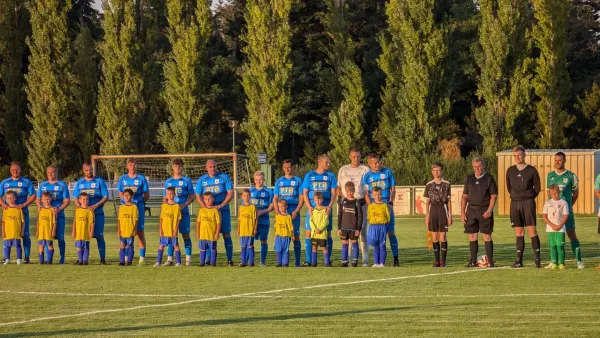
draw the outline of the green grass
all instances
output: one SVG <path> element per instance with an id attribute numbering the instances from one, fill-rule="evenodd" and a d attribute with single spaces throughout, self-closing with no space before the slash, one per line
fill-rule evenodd
<path id="1" fill-rule="evenodd" d="M 579 271 L 573 261 L 567 262 L 567 270 L 559 271 L 532 268 L 532 254 L 528 239 L 525 257 L 526 268 L 515 270 L 506 267 L 514 260 L 514 234 L 506 218 L 497 218 L 494 236 L 497 269 L 467 269 L 463 267 L 468 257 L 468 240 L 460 224 L 453 225 L 448 235 L 449 247 L 448 269 L 431 268 L 432 255 L 427 249 L 423 218 L 398 218 L 396 227 L 400 245 L 401 268 L 273 268 L 274 253 L 270 251 L 267 268 L 225 268 L 225 253 L 219 240 L 219 267 L 189 268 L 117 267 L 118 246 L 114 217 L 108 217 L 106 230 L 109 266 L 99 266 L 96 245 L 92 240 L 92 266 L 41 266 L 37 264 L 0 266 L 0 302 L 2 308 L 0 335 L 21 336 L 248 336 L 274 337 L 289 336 L 347 336 L 364 337 L 387 336 L 582 336 L 596 337 L 600 335 L 598 316 L 600 309 L 600 271 L 595 269 L 600 251 L 596 217 L 577 217 L 577 227 L 587 268 Z M 146 224 L 149 263 L 156 259 L 157 221 L 153 218 Z M 544 261 L 549 258 L 544 229 L 539 220 Z M 73 239 L 67 239 L 68 262 L 75 260 Z M 336 240 L 333 260 L 339 265 L 340 242 Z M 567 243 L 567 259 L 574 258 Z M 43 319 L 44 320 L 6 325 L 1 324 Z M 197 251 L 194 247 L 194 263 L 198 262 Z M 71 230 L 68 219 L 67 234 Z M 234 237 L 235 249 L 239 246 Z"/>

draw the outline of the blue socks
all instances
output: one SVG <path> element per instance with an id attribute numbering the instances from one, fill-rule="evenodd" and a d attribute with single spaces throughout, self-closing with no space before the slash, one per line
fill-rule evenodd
<path id="1" fill-rule="evenodd" d="M 329 252 L 325 254 L 324 255 L 324 264 L 326 265 L 330 265 L 331 263 L 330 257 L 330 253 Z"/>
<path id="2" fill-rule="evenodd" d="M 268 244 L 266 243 L 261 243 L 260 256 L 261 264 L 265 264 L 266 263 L 266 259 L 268 251 Z"/>
<path id="3" fill-rule="evenodd" d="M 353 260 L 358 261 L 359 251 L 359 249 L 358 242 L 353 242 L 352 245 L 352 252 Z"/>
<path id="4" fill-rule="evenodd" d="M 134 248 L 132 247 L 128 247 L 126 251 L 127 251 L 128 262 L 131 263 L 133 262 L 134 252 Z"/>
<path id="5" fill-rule="evenodd" d="M 167 248 L 167 255 L 168 257 L 172 257 L 174 253 L 174 246 L 170 245 Z"/>
<path id="6" fill-rule="evenodd" d="M 240 252 L 240 254 L 241 264 L 246 265 L 247 263 L 247 248 L 246 246 L 242 246 Z"/>
<path id="7" fill-rule="evenodd" d="M 79 249 L 77 250 L 78 262 L 82 263 L 83 261 L 83 249 Z"/>
<path id="8" fill-rule="evenodd" d="M 54 249 L 49 249 L 48 252 L 48 254 L 46 258 L 48 263 L 52 263 L 53 261 Z M 64 264 L 64 256 L 63 254 L 62 263 L 60 264 Z M 63 242 L 64 244 L 64 241 Z"/>
<path id="9" fill-rule="evenodd" d="M 104 238 L 97 238 L 97 243 L 99 255 L 101 260 L 105 259 L 106 244 Z M 88 249 L 89 252 L 89 246 L 87 249 Z M 89 255 L 88 256 L 89 258 Z M 86 261 L 87 263 L 87 260 Z"/>
<path id="10" fill-rule="evenodd" d="M 39 260 L 39 264 L 44 264 L 44 254 L 43 252 L 39 252 L 38 255 Z"/>
<path id="11" fill-rule="evenodd" d="M 379 248 L 380 247 L 377 246 L 373 247 L 373 256 L 374 264 L 380 264 L 380 255 Z"/>
<path id="12" fill-rule="evenodd" d="M 162 261 L 164 249 L 158 249 L 157 258 L 157 262 L 160 264 L 162 264 Z"/>
<path id="13" fill-rule="evenodd" d="M 391 248 L 392 253 L 394 257 L 398 257 L 399 252 L 398 251 L 398 241 L 396 236 L 395 234 L 391 236 L 389 236 L 389 240 Z"/>
<path id="14" fill-rule="evenodd" d="M 317 264 L 317 252 L 315 251 L 316 252 L 312 252 L 311 259 L 312 257 L 312 262 L 311 262 L 313 266 L 316 266 Z"/>
<path id="15" fill-rule="evenodd" d="M 301 262 L 300 263 L 301 255 L 301 245 L 300 240 L 297 240 L 293 242 L 294 247 L 295 262 L 295 266 L 298 267 L 300 266 Z"/>
<path id="16" fill-rule="evenodd" d="M 311 262 L 312 254 L 311 256 L 312 248 L 312 242 L 310 238 L 305 238 L 305 261 L 309 263 L 311 263 Z"/>
<path id="17" fill-rule="evenodd" d="M 3 247 L 4 257 L 6 259 L 10 259 L 10 247 Z"/>
<path id="18" fill-rule="evenodd" d="M 59 239 L 58 242 L 60 258 L 60 264 L 64 264 L 65 262 L 66 244 L 64 239 Z M 52 257 L 54 250 L 53 248 L 52 250 L 48 250 L 48 256 L 49 254 L 51 258 Z M 52 261 L 51 259 L 48 261 Z"/>
<path id="19" fill-rule="evenodd" d="M 26 259 L 30 257 L 31 240 L 30 237 L 25 237 L 24 235 L 23 239 L 22 244 L 23 242 L 23 248 L 25 253 L 25 257 Z M 19 250 L 20 249 L 17 249 L 17 253 Z M 20 259 L 19 256 L 18 259 Z"/>
<path id="20" fill-rule="evenodd" d="M 329 255 L 330 256 L 332 252 L 333 245 L 333 241 L 332 237 L 328 237 L 327 242 L 327 247 Z"/>
<path id="21" fill-rule="evenodd" d="M 186 256 L 191 256 L 192 254 L 192 242 L 191 238 L 185 239 L 184 237 L 184 247 Z"/>
<path id="22" fill-rule="evenodd" d="M 139 254 L 140 258 L 145 258 L 146 254 L 146 248 L 139 248 Z"/>
<path id="23" fill-rule="evenodd" d="M 87 263 L 89 259 L 90 251 L 90 247 L 89 242 L 87 242 L 85 247 L 83 250 L 83 263 Z M 105 243 L 103 239 L 102 238 L 102 242 Z M 103 258 L 101 259 L 104 259 L 104 256 L 102 256 Z"/>
<path id="24" fill-rule="evenodd" d="M 253 246 L 252 247 L 248 247 L 248 251 L 247 249 L 248 255 L 248 264 L 250 265 L 254 265 L 255 263 L 255 250 Z"/>
<path id="25" fill-rule="evenodd" d="M 379 247 L 379 254 L 380 264 L 385 264 L 387 254 L 386 247 L 387 246 L 383 245 Z"/>
<path id="26" fill-rule="evenodd" d="M 224 243 L 227 257 L 228 261 L 232 261 L 233 259 L 233 242 L 231 237 L 224 237 Z"/>
<path id="27" fill-rule="evenodd" d="M 120 248 L 119 253 L 119 255 L 120 263 L 123 264 L 125 263 L 125 253 L 126 249 L 124 248 Z"/>
<path id="28" fill-rule="evenodd" d="M 277 255 L 277 265 L 281 266 L 282 264 L 282 252 L 278 252 L 276 253 Z"/>
<path id="29" fill-rule="evenodd" d="M 342 260 L 343 262 L 347 262 L 348 260 L 348 252 L 349 244 L 347 243 L 343 243 L 342 246 Z"/>
<path id="30" fill-rule="evenodd" d="M 283 265 L 289 265 L 289 250 L 287 250 L 283 252 L 283 256 L 282 260 Z"/>
<path id="31" fill-rule="evenodd" d="M 206 261 L 206 253 L 208 252 L 201 250 L 199 255 L 200 263 L 201 266 L 204 266 Z"/>
<path id="32" fill-rule="evenodd" d="M 181 264 L 181 251 L 177 251 L 175 252 L 176 258 L 176 263 Z"/>

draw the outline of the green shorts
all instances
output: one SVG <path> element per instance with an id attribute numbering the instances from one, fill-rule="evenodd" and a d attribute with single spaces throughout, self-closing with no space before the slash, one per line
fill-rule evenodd
<path id="1" fill-rule="evenodd" d="M 574 214 L 572 210 L 570 210 L 567 221 L 565 224 L 566 228 L 566 230 L 574 230 L 575 228 L 575 221 Z"/>
<path id="2" fill-rule="evenodd" d="M 565 233 L 563 232 L 547 232 L 548 242 L 550 247 L 555 246 L 564 246 L 565 242 Z"/>

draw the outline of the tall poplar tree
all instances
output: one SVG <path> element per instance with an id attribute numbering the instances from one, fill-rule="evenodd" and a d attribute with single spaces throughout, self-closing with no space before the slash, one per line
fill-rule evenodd
<path id="1" fill-rule="evenodd" d="M 243 38 L 247 45 L 243 50 L 246 55 L 246 62 L 243 68 L 242 84 L 247 97 L 246 106 L 248 110 L 248 119 L 243 125 L 243 129 L 249 136 L 245 143 L 252 167 L 257 167 L 256 153 L 266 152 L 269 164 L 276 164 L 276 154 L 286 126 L 285 114 L 290 102 L 290 84 L 291 64 L 289 57 L 291 51 L 289 16 L 291 8 L 291 0 L 248 0 L 246 6 L 246 14 L 247 30 Z"/>

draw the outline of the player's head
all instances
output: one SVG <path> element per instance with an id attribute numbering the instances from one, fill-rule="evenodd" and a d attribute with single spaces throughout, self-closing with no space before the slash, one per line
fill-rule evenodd
<path id="1" fill-rule="evenodd" d="M 314 201 L 317 206 L 322 206 L 324 200 L 323 193 L 321 192 L 315 192 L 313 198 Z"/>
<path id="2" fill-rule="evenodd" d="M 166 189 L 165 196 L 168 202 L 173 202 L 175 195 L 175 188 L 173 187 L 167 187 Z"/>
<path id="3" fill-rule="evenodd" d="M 9 190 L 5 195 L 6 197 L 6 201 L 7 201 L 9 205 L 13 205 L 16 203 L 16 199 L 17 195 L 16 194 L 13 190 Z"/>
<path id="4" fill-rule="evenodd" d="M 282 199 L 279 199 L 277 205 L 278 203 L 279 212 L 282 213 L 286 213 L 287 211 L 288 204 L 286 200 Z"/>
<path id="5" fill-rule="evenodd" d="M 318 168 L 322 170 L 327 170 L 330 168 L 331 162 L 329 156 L 326 154 L 322 154 L 318 156 Z"/>
<path id="6" fill-rule="evenodd" d="M 434 179 L 441 178 L 442 176 L 443 169 L 443 165 L 441 163 L 437 162 L 436 162 L 432 164 L 432 175 Z"/>
<path id="7" fill-rule="evenodd" d="M 42 203 L 44 207 L 49 207 L 52 200 L 52 194 L 48 191 L 43 191 L 42 194 Z"/>
<path id="8" fill-rule="evenodd" d="M 10 163 L 10 167 L 9 168 L 11 175 L 12 178 L 17 179 L 20 177 L 21 171 L 21 166 L 19 162 L 15 161 L 14 161 Z"/>
<path id="9" fill-rule="evenodd" d="M 217 171 L 217 166 L 216 161 L 212 160 L 208 160 L 206 163 L 205 168 L 208 174 L 208 175 L 212 177 L 216 175 Z"/>
<path id="10" fill-rule="evenodd" d="M 551 184 L 548 189 L 551 196 L 553 200 L 559 200 L 560 198 L 560 187 L 556 184 Z"/>
<path id="11" fill-rule="evenodd" d="M 172 161 L 172 168 L 173 176 L 181 176 L 182 174 L 184 163 L 182 159 L 177 158 Z"/>
<path id="12" fill-rule="evenodd" d="M 524 164 L 526 156 L 524 147 L 520 145 L 517 146 L 512 149 L 512 150 L 514 158 L 515 164 Z"/>
<path id="13" fill-rule="evenodd" d="M 124 190 L 123 195 L 125 201 L 127 202 L 131 202 L 132 199 L 134 194 L 133 190 L 129 188 L 128 188 Z"/>
<path id="14" fill-rule="evenodd" d="M 557 152 L 554 157 L 554 165 L 555 169 L 562 170 L 564 170 L 566 161 L 566 156 L 564 152 Z"/>
<path id="15" fill-rule="evenodd" d="M 249 189 L 247 189 L 247 188 L 243 190 L 241 196 L 243 202 L 245 203 L 249 203 L 251 193 Z"/>
<path id="16" fill-rule="evenodd" d="M 88 179 L 92 179 L 94 175 L 93 174 L 93 169 L 92 165 L 88 162 L 84 162 L 82 166 L 82 170 L 84 174 L 84 177 Z"/>
<path id="17" fill-rule="evenodd" d="M 203 202 L 208 206 L 212 206 L 214 201 L 214 197 L 213 197 L 212 193 L 207 191 L 208 192 L 204 192 L 202 196 L 203 196 Z"/>
<path id="18" fill-rule="evenodd" d="M 355 184 L 351 181 L 349 181 L 345 183 L 344 187 L 346 194 L 346 196 L 352 198 L 354 197 L 355 189 Z"/>
<path id="19" fill-rule="evenodd" d="M 373 172 L 377 172 L 380 171 L 381 167 L 379 156 L 378 154 L 372 153 L 367 156 L 367 161 L 368 165 Z"/>
<path id="20" fill-rule="evenodd" d="M 354 148 L 351 148 L 349 152 L 349 158 L 351 162 L 351 166 L 353 167 L 357 167 L 360 165 L 361 161 L 361 153 L 358 149 Z"/>
<path id="21" fill-rule="evenodd" d="M 89 201 L 89 197 L 87 193 L 85 192 L 81 192 L 79 195 L 78 199 L 80 204 L 80 206 L 84 208 L 88 206 Z"/>
<path id="22" fill-rule="evenodd" d="M 264 173 L 261 171 L 256 171 L 253 176 L 255 185 L 256 187 L 261 188 L 263 187 L 265 178 Z"/>
<path id="23" fill-rule="evenodd" d="M 130 173 L 135 173 L 136 171 L 137 163 L 137 159 L 133 157 L 129 157 L 126 161 L 126 166 L 129 174 Z"/>
<path id="24" fill-rule="evenodd" d="M 472 161 L 472 165 L 474 173 L 477 177 L 480 177 L 485 171 L 485 162 L 483 158 L 479 157 L 475 157 Z"/>
<path id="25" fill-rule="evenodd" d="M 55 182 L 57 179 L 57 170 L 56 166 L 52 165 L 51 165 L 46 168 L 46 172 L 47 178 L 49 182 Z"/>
<path id="26" fill-rule="evenodd" d="M 378 186 L 377 186 L 372 189 L 372 195 L 375 202 L 381 202 L 382 194 L 382 189 Z"/>
<path id="27" fill-rule="evenodd" d="M 293 171 L 292 162 L 292 160 L 290 159 L 284 159 L 282 163 L 282 169 L 284 173 L 284 175 L 289 176 L 291 176 Z"/>

